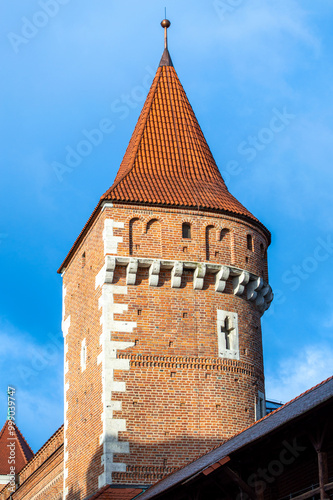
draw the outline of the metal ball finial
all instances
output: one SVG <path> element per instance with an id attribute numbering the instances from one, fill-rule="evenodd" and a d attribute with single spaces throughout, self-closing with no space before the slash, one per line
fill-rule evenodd
<path id="1" fill-rule="evenodd" d="M 168 19 L 164 19 L 163 21 L 162 19 L 161 25 L 164 29 L 164 41 L 165 49 L 169 48 L 168 47 L 167 29 L 170 27 L 171 23 Z"/>
<path id="2" fill-rule="evenodd" d="M 161 26 L 164 28 L 169 28 L 171 24 L 171 23 L 168 19 L 164 19 L 163 21 L 162 19 Z"/>

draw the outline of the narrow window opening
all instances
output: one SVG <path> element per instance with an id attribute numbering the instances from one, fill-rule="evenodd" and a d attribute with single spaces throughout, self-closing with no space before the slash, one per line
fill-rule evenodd
<path id="1" fill-rule="evenodd" d="M 231 324 L 229 317 L 228 316 L 225 318 L 225 322 L 224 326 L 221 327 L 221 332 L 224 333 L 225 341 L 225 348 L 226 350 L 230 350 L 231 348 L 231 336 L 234 329 L 234 328 Z"/>
<path id="2" fill-rule="evenodd" d="M 230 331 L 225 331 L 225 342 L 226 350 L 230 350 L 231 346 L 230 348 Z"/>
<path id="3" fill-rule="evenodd" d="M 221 242 L 230 231 L 227 229 L 222 229 L 220 233 L 220 240 Z"/>
<path id="4" fill-rule="evenodd" d="M 253 251 L 253 242 L 252 235 L 248 234 L 247 237 L 247 249 L 251 251 Z"/>
<path id="5" fill-rule="evenodd" d="M 81 344 L 81 369 L 82 373 L 86 368 L 87 354 L 86 340 L 84 339 Z"/>
<path id="6" fill-rule="evenodd" d="M 211 247 L 210 243 L 215 240 L 216 231 L 214 226 L 211 225 L 206 227 L 205 235 L 206 245 L 206 260 L 208 261 L 212 255 Z"/>
<path id="7" fill-rule="evenodd" d="M 191 239 L 191 225 L 188 223 L 183 223 L 182 228 L 182 238 L 185 239 Z"/>
<path id="8" fill-rule="evenodd" d="M 266 415 L 266 408 L 265 395 L 260 391 L 258 391 L 258 394 L 256 398 L 256 408 L 255 406 L 256 414 L 256 420 L 258 420 L 262 418 Z"/>
<path id="9" fill-rule="evenodd" d="M 265 254 L 264 247 L 264 246 L 261 242 L 260 247 L 260 252 L 263 259 Z"/>
<path id="10" fill-rule="evenodd" d="M 81 267 L 84 268 L 86 264 L 86 253 L 84 252 L 81 257 Z"/>
<path id="11" fill-rule="evenodd" d="M 140 309 L 137 310 L 137 315 L 140 316 L 142 315 L 142 310 Z"/>
<path id="12" fill-rule="evenodd" d="M 183 247 L 183 252 L 186 253 L 187 253 L 188 249 L 188 247 Z"/>
<path id="13" fill-rule="evenodd" d="M 187 318 L 188 317 L 188 313 L 187 312 L 183 312 L 183 318 Z"/>
<path id="14" fill-rule="evenodd" d="M 169 341 L 169 347 L 173 347 L 173 341 Z"/>

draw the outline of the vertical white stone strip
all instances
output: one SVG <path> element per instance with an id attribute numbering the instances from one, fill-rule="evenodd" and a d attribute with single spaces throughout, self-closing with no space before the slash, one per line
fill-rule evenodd
<path id="1" fill-rule="evenodd" d="M 127 304 L 115 303 L 114 295 L 127 295 L 127 286 L 121 286 L 113 285 L 110 276 L 110 267 L 114 273 L 115 265 L 109 263 L 110 257 L 105 254 L 116 253 L 118 243 L 122 241 L 122 237 L 113 237 L 113 227 L 123 228 L 124 224 L 106 218 L 103 236 L 104 240 L 105 263 L 96 280 L 96 288 L 101 287 L 102 291 L 98 306 L 101 310 L 101 318 L 102 332 L 100 338 L 101 352 L 98 357 L 97 363 L 102 365 L 102 399 L 103 411 L 101 418 L 103 425 L 103 432 L 100 436 L 100 443 L 103 447 L 103 453 L 101 459 L 101 463 L 105 471 L 98 477 L 99 489 L 107 484 L 112 484 L 112 472 L 126 472 L 126 463 L 115 463 L 113 459 L 115 453 L 129 453 L 129 443 L 117 440 L 119 432 L 126 431 L 126 420 L 114 418 L 114 411 L 121 411 L 121 401 L 112 401 L 112 392 L 126 392 L 125 382 L 114 381 L 114 370 L 129 370 L 129 360 L 117 359 L 117 351 L 126 349 L 133 346 L 135 342 L 127 342 L 113 341 L 112 332 L 131 332 L 137 326 L 136 322 L 121 321 L 113 319 L 115 314 L 119 315 L 128 310 Z"/>
<path id="2" fill-rule="evenodd" d="M 118 248 L 118 243 L 123 243 L 123 238 L 119 236 L 113 236 L 113 228 L 117 228 L 124 229 L 124 223 L 115 221 L 111 219 L 106 219 L 105 221 L 103 234 L 104 246 L 104 255 L 108 254 L 112 254 L 116 255 Z"/>
<path id="3" fill-rule="evenodd" d="M 66 375 L 68 371 L 68 360 L 67 362 L 68 345 L 67 338 L 69 330 L 70 324 L 70 315 L 66 319 L 65 302 L 66 292 L 66 288 L 63 284 L 62 316 L 62 328 L 64 339 L 64 476 L 63 495 L 63 499 L 66 500 L 68 493 L 68 487 L 66 487 L 66 480 L 68 476 L 68 472 L 67 463 L 68 459 L 67 440 L 67 434 L 68 422 L 67 415 L 68 405 L 67 396 L 67 392 L 69 388 L 69 382 L 66 382 Z"/>
<path id="4" fill-rule="evenodd" d="M 118 433 L 126 430 L 126 421 L 123 419 L 115 419 L 112 412 L 121 410 L 121 402 L 112 401 L 112 392 L 122 392 L 126 391 L 125 382 L 114 381 L 114 370 L 129 370 L 129 360 L 117 359 L 117 351 L 125 349 L 134 345 L 134 342 L 121 342 L 112 340 L 112 332 L 132 332 L 136 326 L 136 322 L 131 322 L 114 320 L 114 314 L 121 314 L 127 310 L 127 304 L 116 304 L 114 301 L 114 294 L 121 295 L 127 294 L 127 287 L 108 284 L 104 284 L 102 288 L 102 294 L 100 298 L 99 305 L 102 312 L 101 318 L 102 332 L 100 340 L 102 350 L 98 358 L 98 363 L 102 363 L 102 393 L 103 413 L 101 417 L 103 424 L 103 433 L 100 437 L 100 442 L 103 446 L 102 464 L 104 467 L 104 472 L 99 478 L 99 488 L 105 485 L 112 483 L 112 472 L 126 472 L 126 464 L 113 462 L 113 455 L 116 453 L 129 453 L 129 442 L 118 442 Z"/>

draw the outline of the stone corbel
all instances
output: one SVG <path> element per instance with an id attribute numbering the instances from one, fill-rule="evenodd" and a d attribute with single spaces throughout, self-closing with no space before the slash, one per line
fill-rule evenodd
<path id="1" fill-rule="evenodd" d="M 268 307 L 266 307 L 267 301 L 266 297 L 271 298 L 269 297 L 272 292 L 271 288 L 267 283 L 259 292 L 257 297 L 256 300 L 256 304 L 257 308 L 261 311 L 265 311 Z"/>
<path id="2" fill-rule="evenodd" d="M 265 311 L 269 308 L 274 296 L 274 295 L 270 286 L 271 285 L 268 285 L 269 289 L 268 293 L 265 296 Z"/>
<path id="3" fill-rule="evenodd" d="M 183 263 L 178 261 L 177 260 L 174 264 L 171 274 L 171 287 L 174 288 L 180 288 L 181 284 L 181 279 L 183 272 Z"/>
<path id="4" fill-rule="evenodd" d="M 223 292 L 225 288 L 227 279 L 228 279 L 230 274 L 230 270 L 229 268 L 225 266 L 221 266 L 221 270 L 217 273 L 216 278 L 215 287 L 215 291 L 219 292 Z"/>
<path id="5" fill-rule="evenodd" d="M 131 259 L 128 265 L 127 264 L 126 275 L 126 284 L 129 285 L 135 285 L 136 281 L 136 277 L 138 269 L 138 260 L 136 259 Z"/>
<path id="6" fill-rule="evenodd" d="M 256 299 L 259 292 L 262 288 L 264 284 L 264 280 L 260 277 L 258 277 L 252 281 L 249 282 L 247 286 L 247 299 L 251 301 L 257 300 Z"/>
<path id="7" fill-rule="evenodd" d="M 206 264 L 198 264 L 194 272 L 193 284 L 193 288 L 196 290 L 202 290 L 203 288 L 204 282 L 204 278 L 206 274 Z"/>
<path id="8" fill-rule="evenodd" d="M 158 286 L 160 269 L 161 265 L 160 266 L 160 261 L 154 260 L 156 261 L 153 261 L 149 269 L 149 285 L 152 286 Z"/>
<path id="9" fill-rule="evenodd" d="M 114 273 L 116 266 L 116 258 L 109 255 L 107 255 L 105 259 L 105 283 L 110 284 L 112 284 L 113 283 Z"/>
<path id="10" fill-rule="evenodd" d="M 245 287 L 249 281 L 250 277 L 250 275 L 247 271 L 243 271 L 240 275 L 233 278 L 233 291 L 234 295 L 240 296 L 243 294 Z"/>

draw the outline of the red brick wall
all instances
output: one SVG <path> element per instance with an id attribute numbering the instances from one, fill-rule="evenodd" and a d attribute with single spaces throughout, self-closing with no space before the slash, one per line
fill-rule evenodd
<path id="1" fill-rule="evenodd" d="M 114 462 L 127 463 L 127 472 L 115 472 L 112 479 L 116 483 L 151 483 L 172 470 L 196 457 L 253 422 L 255 398 L 258 390 L 264 391 L 260 314 L 252 303 L 241 297 L 233 295 L 230 281 L 223 293 L 215 292 L 213 275 L 206 274 L 203 290 L 193 290 L 193 271 L 188 270 L 183 273 L 181 288 L 170 288 L 170 270 L 161 270 L 158 287 L 148 286 L 148 269 L 139 268 L 135 285 L 127 285 L 127 294 L 114 296 L 114 302 L 128 305 L 128 310 L 114 317 L 115 320 L 136 322 L 137 326 L 132 333 L 112 332 L 112 339 L 136 343 L 133 347 L 118 352 L 118 358 L 130 360 L 130 371 L 115 371 L 114 380 L 126 382 L 126 392 L 112 392 L 112 401 L 122 401 L 122 410 L 114 412 L 114 418 L 126 419 L 126 431 L 119 433 L 119 440 L 129 442 L 131 453 L 114 455 Z M 68 410 L 67 415 L 68 486 L 73 487 L 67 498 L 76 498 L 76 491 L 80 491 L 83 498 L 97 490 L 97 478 L 103 471 L 101 464 L 102 448 L 99 443 L 99 437 L 102 433 L 102 369 L 96 358 L 100 354 L 101 314 L 98 304 L 102 288 L 95 289 L 95 278 L 104 264 L 103 230 L 105 217 L 124 224 L 124 229 L 114 229 L 113 234 L 124 239 L 118 245 L 117 255 L 199 262 L 213 262 L 235 266 L 268 279 L 265 252 L 268 242 L 264 232 L 252 224 L 235 218 L 213 213 L 148 207 L 116 206 L 103 211 L 89 230 L 64 274 L 64 284 L 66 288 L 65 317 L 71 316 L 69 332 L 66 339 L 68 370 L 64 380 L 70 384 L 67 393 Z M 238 313 L 240 361 L 218 358 L 217 339 L 217 309 Z M 113 281 L 115 285 L 126 286 L 126 268 L 117 266 Z M 87 369 L 81 374 L 80 359 L 81 342 L 85 338 L 87 343 Z M 192 227 L 191 239 L 182 239 L 182 222 L 189 222 Z M 247 249 L 247 233 L 253 237 L 253 251 Z"/>

